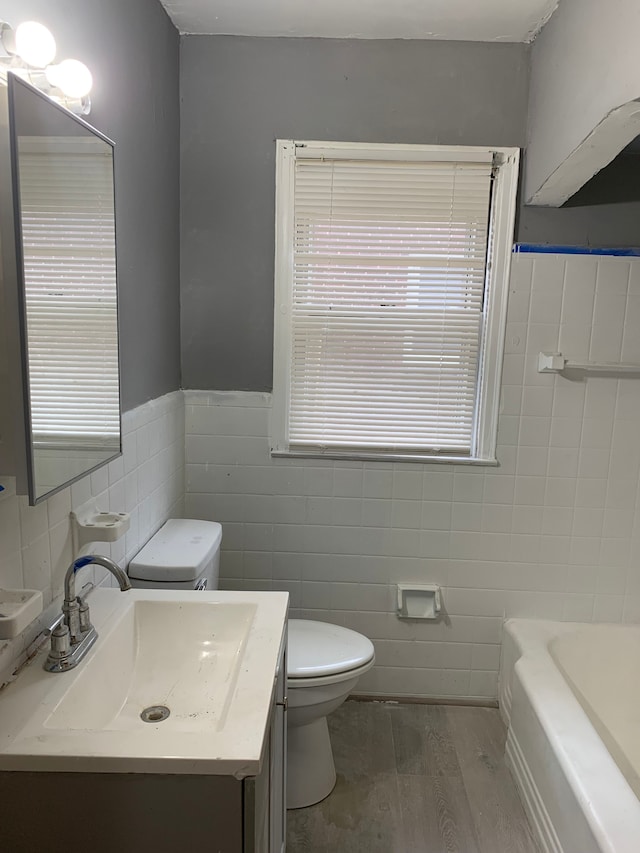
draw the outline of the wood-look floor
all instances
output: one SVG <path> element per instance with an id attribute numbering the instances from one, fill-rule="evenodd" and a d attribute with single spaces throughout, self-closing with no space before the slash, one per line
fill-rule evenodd
<path id="1" fill-rule="evenodd" d="M 348 701 L 329 718 L 338 780 L 332 795 L 316 806 L 288 812 L 288 853 L 539 853 L 504 761 L 505 730 L 497 710 L 486 708 Z"/>

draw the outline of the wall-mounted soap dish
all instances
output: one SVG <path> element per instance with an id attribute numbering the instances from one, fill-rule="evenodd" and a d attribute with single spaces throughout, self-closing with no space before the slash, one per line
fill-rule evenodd
<path id="1" fill-rule="evenodd" d="M 130 517 L 128 513 L 104 512 L 96 510 L 92 510 L 88 512 L 70 513 L 74 540 L 74 552 L 77 553 L 80 548 L 89 542 L 113 542 L 123 536 L 130 527 Z"/>
<path id="2" fill-rule="evenodd" d="M 43 607 L 42 591 L 30 590 L 0 589 L 0 639 L 11 639 L 18 635 L 41 614 Z"/>

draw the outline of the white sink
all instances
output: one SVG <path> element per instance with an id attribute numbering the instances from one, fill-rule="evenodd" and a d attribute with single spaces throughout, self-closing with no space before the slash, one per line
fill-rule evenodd
<path id="1" fill-rule="evenodd" d="M 137 590 L 96 590 L 89 599 L 93 622 L 100 636 L 78 668 L 57 675 L 42 670 L 43 651 L 0 695 L 0 769 L 204 773 L 232 773 L 238 778 L 258 772 L 264 735 L 271 707 L 275 673 L 287 611 L 287 594 Z M 145 723 L 140 714 L 151 706 L 161 706 L 170 712 L 165 719 Z"/>
<path id="2" fill-rule="evenodd" d="M 202 731 L 204 727 L 220 729 L 224 726 L 247 640 L 257 607 L 256 603 L 227 603 L 202 601 L 194 596 L 192 601 L 134 601 L 124 608 L 120 618 L 107 637 L 98 638 L 95 651 L 44 724 L 46 729 L 103 730 L 142 730 L 147 724 L 141 718 L 141 711 L 150 706 L 166 706 L 171 714 L 163 723 L 163 730 Z"/>

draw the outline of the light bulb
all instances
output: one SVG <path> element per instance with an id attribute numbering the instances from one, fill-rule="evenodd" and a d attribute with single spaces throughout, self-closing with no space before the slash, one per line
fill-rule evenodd
<path id="1" fill-rule="evenodd" d="M 44 68 L 54 60 L 56 53 L 56 45 L 54 37 L 44 25 L 33 21 L 28 21 L 20 24 L 15 31 L 15 52 L 26 64 L 39 68 Z"/>
<path id="2" fill-rule="evenodd" d="M 90 93 L 92 86 L 92 76 L 87 66 L 78 60 L 66 59 L 59 64 L 49 66 L 46 70 L 46 76 L 50 85 L 60 89 L 65 95 L 71 98 L 82 98 Z"/>

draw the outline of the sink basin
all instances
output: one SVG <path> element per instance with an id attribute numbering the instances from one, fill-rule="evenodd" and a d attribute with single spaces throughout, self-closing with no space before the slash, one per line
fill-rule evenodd
<path id="1" fill-rule="evenodd" d="M 89 599 L 93 622 L 100 636 L 78 668 L 58 675 L 42 670 L 45 648 L 0 695 L 0 770 L 67 770 L 101 772 L 154 772 L 252 775 L 259 770 L 263 738 L 270 714 L 275 673 L 285 625 L 288 594 L 184 591 L 97 589 Z M 144 710 L 158 706 L 166 710 L 162 713 L 151 711 L 143 720 Z"/>
<path id="2" fill-rule="evenodd" d="M 141 712 L 149 706 L 165 706 L 171 712 L 163 724 L 163 730 L 202 731 L 203 727 L 220 729 L 224 726 L 247 640 L 257 607 L 256 603 L 233 603 L 197 601 L 135 601 L 127 607 L 108 637 L 100 637 L 94 654 L 73 682 L 58 705 L 44 722 L 44 728 L 62 730 L 122 730 L 141 731 L 147 724 L 141 718 Z"/>

